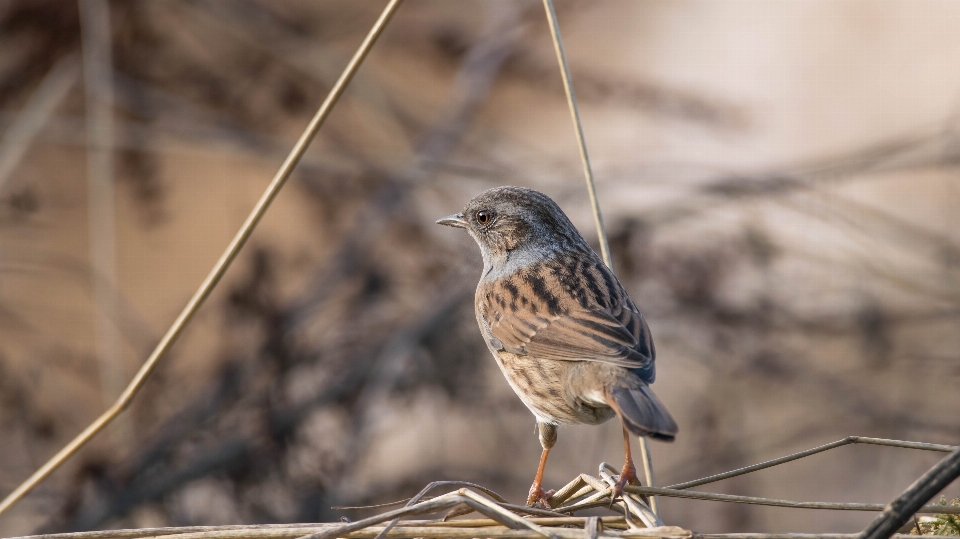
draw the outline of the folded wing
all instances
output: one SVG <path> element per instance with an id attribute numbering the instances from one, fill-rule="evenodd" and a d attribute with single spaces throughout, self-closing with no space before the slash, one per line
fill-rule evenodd
<path id="1" fill-rule="evenodd" d="M 488 299 L 482 315 L 492 334 L 502 345 L 504 349 L 515 354 L 530 355 L 542 359 L 603 362 L 634 370 L 646 383 L 652 383 L 654 378 L 654 351 L 648 328 L 641 314 L 616 280 L 611 280 L 616 286 L 603 295 L 595 294 L 586 299 L 564 301 L 561 295 L 539 301 L 536 296 L 537 282 L 533 287 L 532 299 L 528 301 L 522 293 L 523 283 L 519 276 L 517 282 L 507 286 L 507 291 L 486 290 L 485 295 Z"/>

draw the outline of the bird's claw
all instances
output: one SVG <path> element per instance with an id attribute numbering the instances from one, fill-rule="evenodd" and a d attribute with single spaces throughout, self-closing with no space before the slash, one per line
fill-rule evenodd
<path id="1" fill-rule="evenodd" d="M 530 489 L 526 505 L 529 507 L 536 507 L 546 509 L 550 509 L 551 507 L 548 501 L 556 492 L 553 490 L 544 491 L 542 487 L 538 485 L 533 485 Z"/>
<path id="2" fill-rule="evenodd" d="M 629 484 L 635 484 L 639 486 L 640 482 L 636 474 L 636 468 L 630 463 L 625 465 L 617 481 L 612 488 L 610 503 L 610 508 L 618 498 L 622 498 L 623 494 L 623 487 Z"/>

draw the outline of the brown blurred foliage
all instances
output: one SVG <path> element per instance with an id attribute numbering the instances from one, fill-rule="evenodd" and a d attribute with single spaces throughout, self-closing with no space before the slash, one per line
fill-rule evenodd
<path id="1" fill-rule="evenodd" d="M 693 479 L 855 434 L 956 444 L 960 401 L 960 279 L 957 93 L 957 7 L 931 3 L 785 2 L 772 5 L 606 1 L 557 3 L 619 275 L 650 321 L 659 352 L 657 390 L 682 425 L 677 443 L 653 450 L 660 485 Z M 333 511 L 330 506 L 388 502 L 411 495 L 430 480 L 476 481 L 517 500 L 525 493 L 540 454 L 532 419 L 501 378 L 479 337 L 470 299 L 481 262 L 471 239 L 432 224 L 487 187 L 513 183 L 543 190 L 560 202 L 588 238 L 593 234 L 575 146 L 540 3 L 408 1 L 397 16 L 237 262 L 125 417 L 0 520 L 0 534 L 161 525 L 335 520 L 365 513 Z M 100 386 L 105 367 L 130 377 L 214 263 L 381 8 L 380 3 L 243 0 L 110 1 L 116 148 L 116 240 L 122 363 L 97 361 L 85 176 L 86 140 L 83 77 L 57 67 L 79 64 L 82 31 L 76 2 L 61 0 L 0 1 L 0 121 L 6 145 L 18 120 L 35 110 L 44 85 L 63 84 L 65 93 L 0 187 L 0 489 L 6 495 L 117 397 Z M 886 502 L 938 457 L 886 448 L 847 447 L 809 460 L 715 485 L 723 492 L 808 500 Z M 703 531 L 854 531 L 870 520 L 870 514 L 830 514 L 664 499 L 664 521 Z M 547 473 L 551 487 L 620 457 L 617 425 L 563 429 Z"/>

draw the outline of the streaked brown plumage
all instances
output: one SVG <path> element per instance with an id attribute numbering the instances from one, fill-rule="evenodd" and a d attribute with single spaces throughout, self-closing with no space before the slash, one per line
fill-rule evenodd
<path id="1" fill-rule="evenodd" d="M 558 206 L 544 194 L 520 187 L 501 187 L 486 191 L 469 202 L 463 212 L 441 219 L 437 223 L 466 229 L 481 248 L 485 267 L 475 295 L 476 316 L 483 336 L 509 384 L 536 417 L 543 454 L 527 503 L 545 503 L 551 493 L 542 491 L 541 482 L 547 456 L 556 439 L 556 425 L 577 423 L 598 424 L 619 415 L 624 429 L 625 463 L 617 488 L 637 478 L 631 457 L 628 433 L 672 442 L 678 426 L 648 386 L 655 379 L 655 349 L 645 320 L 617 279 L 594 252 Z"/>

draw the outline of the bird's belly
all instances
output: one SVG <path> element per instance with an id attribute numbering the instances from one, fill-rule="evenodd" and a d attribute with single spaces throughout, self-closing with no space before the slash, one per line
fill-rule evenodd
<path id="1" fill-rule="evenodd" d="M 612 417 L 614 413 L 610 407 L 597 403 L 588 403 L 583 399 L 570 395 L 566 387 L 571 368 L 576 362 L 541 360 L 497 350 L 493 355 L 509 384 L 521 400 L 539 421 L 554 424 L 599 424 Z"/>

